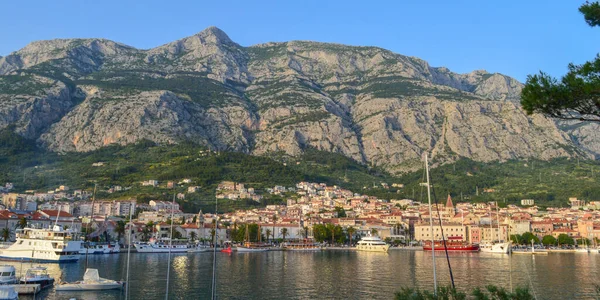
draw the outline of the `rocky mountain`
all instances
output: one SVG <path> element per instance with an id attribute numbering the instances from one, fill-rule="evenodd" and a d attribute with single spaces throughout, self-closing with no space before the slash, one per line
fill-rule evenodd
<path id="1" fill-rule="evenodd" d="M 418 169 L 423 153 L 430 153 L 438 164 L 466 156 L 478 161 L 490 161 L 529 158 L 550 159 L 558 157 L 591 156 L 600 154 L 598 130 L 586 124 L 564 125 L 540 116 L 526 116 L 518 104 L 522 84 L 510 77 L 479 70 L 466 74 L 456 74 L 445 68 L 432 67 L 423 60 L 398 54 L 377 47 L 354 47 L 336 44 L 297 41 L 241 47 L 215 26 L 194 35 L 147 51 L 103 39 L 68 39 L 33 42 L 22 49 L 0 59 L 0 128 L 14 125 L 15 131 L 56 152 L 89 151 L 114 143 L 126 144 L 145 139 L 167 144 L 187 140 L 216 149 L 238 151 L 259 155 L 275 152 L 297 155 L 308 147 L 340 153 L 363 163 L 380 166 L 392 172 Z"/>

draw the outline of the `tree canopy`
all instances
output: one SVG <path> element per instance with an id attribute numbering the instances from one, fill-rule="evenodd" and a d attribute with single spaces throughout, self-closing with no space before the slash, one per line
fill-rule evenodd
<path id="1" fill-rule="evenodd" d="M 549 117 L 570 120 L 600 122 L 600 54 L 594 60 L 580 65 L 570 64 L 568 73 L 559 80 L 543 72 L 536 75 L 529 75 L 521 95 L 521 103 L 527 114 L 540 113 Z M 579 9 L 588 25 L 593 27 L 600 26 L 600 4 L 596 1 L 583 4 Z"/>

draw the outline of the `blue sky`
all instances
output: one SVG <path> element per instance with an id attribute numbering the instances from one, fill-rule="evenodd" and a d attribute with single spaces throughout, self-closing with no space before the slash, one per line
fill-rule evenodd
<path id="1" fill-rule="evenodd" d="M 587 26 L 577 9 L 584 1 L 569 0 L 523 1 L 332 1 L 160 1 L 148 0 L 142 1 L 112 0 L 92 1 L 80 0 L 40 1 L 3 1 L 0 22 L 0 55 L 6 55 L 23 47 L 33 40 L 81 37 L 102 37 L 140 48 L 150 48 L 194 34 L 212 25 L 222 28 L 235 42 L 245 46 L 271 41 L 306 40 L 381 47 L 402 54 L 426 59 L 433 66 L 444 66 L 456 72 L 463 73 L 478 69 L 503 73 L 524 81 L 527 75 L 543 70 L 555 76 L 565 74 L 569 62 L 581 63 L 591 59 L 600 51 L 600 29 Z"/>

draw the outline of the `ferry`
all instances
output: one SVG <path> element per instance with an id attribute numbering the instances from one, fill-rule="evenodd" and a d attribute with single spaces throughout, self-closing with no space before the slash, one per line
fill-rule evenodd
<path id="1" fill-rule="evenodd" d="M 461 237 L 449 237 L 445 242 L 445 244 L 443 240 L 435 241 L 434 244 L 434 251 L 445 251 L 445 250 L 449 251 L 458 252 L 458 251 L 463 252 L 477 252 L 481 249 L 478 244 L 474 244 L 463 241 Z M 423 245 L 423 251 L 432 251 L 431 241 L 426 241 Z"/>
<path id="2" fill-rule="evenodd" d="M 388 252 L 390 245 L 381 240 L 382 239 L 376 236 L 367 236 L 363 238 L 357 243 L 356 250 L 360 251 L 375 252 Z"/>
<path id="3" fill-rule="evenodd" d="M 3 249 L 0 250 L 0 260 L 26 261 L 39 262 L 52 262 L 56 263 L 69 262 L 75 262 L 79 260 L 79 252 L 82 248 L 82 242 L 76 233 L 69 230 L 65 230 L 59 225 L 54 225 L 52 229 L 48 228 L 44 229 L 30 228 L 16 229 L 16 242 Z"/>

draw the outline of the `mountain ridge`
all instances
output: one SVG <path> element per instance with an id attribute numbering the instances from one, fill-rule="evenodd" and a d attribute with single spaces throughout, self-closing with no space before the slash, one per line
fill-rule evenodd
<path id="1" fill-rule="evenodd" d="M 55 152 L 89 151 L 115 143 L 123 145 L 146 139 L 166 144 L 190 141 L 219 150 L 239 151 L 259 155 L 280 151 L 292 156 L 298 155 L 307 147 L 339 153 L 363 163 L 381 167 L 393 173 L 414 170 L 424 153 L 431 153 L 439 164 L 465 157 L 480 161 L 500 161 L 526 158 L 591 157 L 598 154 L 600 141 L 587 124 L 582 127 L 564 126 L 538 115 L 527 116 L 518 105 L 522 83 L 505 75 L 478 70 L 462 74 L 453 73 L 446 67 L 432 67 L 425 60 L 395 53 L 384 48 L 303 41 L 267 43 L 244 47 L 234 42 L 221 29 L 210 27 L 199 33 L 146 50 L 103 39 L 63 39 L 34 42 L 0 59 L 0 128 L 15 126 L 16 132 Z"/>

